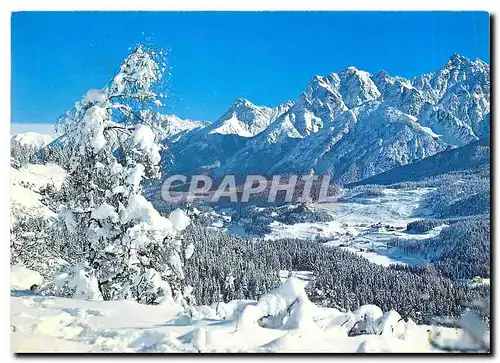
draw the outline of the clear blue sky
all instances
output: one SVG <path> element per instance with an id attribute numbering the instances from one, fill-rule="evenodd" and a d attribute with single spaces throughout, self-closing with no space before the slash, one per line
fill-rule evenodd
<path id="1" fill-rule="evenodd" d="M 368 12 L 256 12 L 250 13 L 182 12 L 22 12 L 12 14 L 12 123 L 50 123 L 82 97 L 88 89 L 102 87 L 112 77 L 130 47 L 151 38 L 151 42 L 170 50 L 168 59 L 172 68 L 168 89 L 170 98 L 166 112 L 173 112 L 185 118 L 214 120 L 238 97 L 244 97 L 257 104 L 276 105 L 288 99 L 295 100 L 312 76 L 342 70 L 351 65 L 373 73 L 385 68 L 390 74 L 410 77 L 436 70 L 455 52 L 474 59 L 480 58 L 489 63 L 489 15 L 484 12 L 388 12 L 384 13 Z"/>

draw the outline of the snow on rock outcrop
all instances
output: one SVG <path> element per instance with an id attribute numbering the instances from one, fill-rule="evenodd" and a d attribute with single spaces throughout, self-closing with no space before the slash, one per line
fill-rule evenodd
<path id="1" fill-rule="evenodd" d="M 448 61 L 443 68 L 435 72 L 416 77 L 411 83 L 419 90 L 428 103 L 438 106 L 438 110 L 448 113 L 448 117 L 438 117 L 432 121 L 427 121 L 426 117 L 422 117 L 423 121 L 438 127 L 443 127 L 452 134 L 458 132 L 455 128 L 463 128 L 462 122 L 471 127 L 471 132 L 469 138 L 473 137 L 477 138 L 485 136 L 483 123 L 489 121 L 484 118 L 490 111 L 490 68 L 488 64 L 478 59 L 472 61 L 462 55 L 454 54 Z M 454 116 L 454 122 L 449 121 Z M 448 122 L 447 126 L 441 122 Z M 464 142 L 457 145 L 464 145 Z"/>
<path id="2" fill-rule="evenodd" d="M 381 94 L 381 97 L 388 106 L 394 107 L 410 115 L 417 116 L 425 102 L 425 98 L 418 89 L 411 84 L 411 81 L 402 77 L 389 75 L 387 71 L 381 71 L 371 77 Z"/>
<path id="3" fill-rule="evenodd" d="M 371 78 L 371 75 L 367 72 L 363 71 L 351 66 L 346 69 L 345 71 L 338 74 L 339 80 L 339 85 L 338 89 L 347 107 L 351 109 L 360 105 L 368 101 L 374 100 L 379 98 L 381 94 L 377 87 Z"/>

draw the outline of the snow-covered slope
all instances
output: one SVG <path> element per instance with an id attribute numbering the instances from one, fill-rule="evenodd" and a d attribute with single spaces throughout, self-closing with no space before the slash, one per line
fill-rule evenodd
<path id="1" fill-rule="evenodd" d="M 226 173 L 243 174 L 253 173 L 270 174 L 296 172 L 307 172 L 312 169 L 319 173 L 332 171 L 337 182 L 348 182 L 358 180 L 427 157 L 444 150 L 449 146 L 462 146 L 489 134 L 490 106 L 490 82 L 489 65 L 480 60 L 472 61 L 462 56 L 454 55 L 440 70 L 411 79 L 389 75 L 385 70 L 374 75 L 351 66 L 339 73 L 313 77 L 295 103 L 282 108 L 283 113 L 275 112 L 276 118 L 268 117 L 272 113 L 266 108 L 253 105 L 245 100 L 239 100 L 215 123 L 206 128 L 213 137 L 209 139 L 202 133 L 181 136 L 179 145 L 188 145 L 172 149 L 174 158 L 173 169 L 188 171 L 209 167 L 219 176 Z M 209 159 L 189 160 L 178 156 L 186 151 L 201 138 L 196 148 L 210 154 Z M 245 140 L 241 142 L 232 141 L 228 147 L 227 135 L 236 135 Z"/>
<path id="2" fill-rule="evenodd" d="M 179 134 L 186 131 L 205 126 L 210 123 L 206 121 L 198 121 L 186 119 L 180 119 L 177 115 L 171 114 L 162 114 L 158 112 L 144 111 L 142 114 L 143 118 L 148 121 L 155 132 L 158 136 L 160 140 L 168 138 L 173 138 Z"/>
<path id="3" fill-rule="evenodd" d="M 11 137 L 11 141 L 13 144 L 16 143 L 24 147 L 29 147 L 33 149 L 38 150 L 44 146 L 50 143 L 53 139 L 53 137 L 49 135 L 32 132 L 24 132 Z"/>
<path id="4" fill-rule="evenodd" d="M 194 129 L 184 133 L 176 140 L 167 140 L 168 152 L 164 154 L 162 165 L 165 171 L 173 171 L 181 173 L 192 173 L 217 168 L 225 164 L 229 158 L 239 150 L 243 149 L 248 141 L 271 125 L 285 112 L 291 107 L 292 103 L 288 102 L 272 108 L 263 106 L 257 106 L 244 99 L 237 99 L 233 105 L 215 122 L 202 128 Z"/>
<path id="5" fill-rule="evenodd" d="M 349 185 L 352 186 L 366 184 L 392 184 L 404 181 L 414 181 L 441 174 L 455 171 L 468 170 L 473 170 L 490 167 L 490 159 L 491 151 L 489 138 L 483 138 L 462 147 L 444 151 L 436 154 L 428 158 L 403 166 L 391 169 L 383 173 L 372 176 Z"/>
<path id="6" fill-rule="evenodd" d="M 351 353 L 384 352 L 440 352 L 429 343 L 429 328 L 436 342 L 449 345 L 453 344 L 463 347 L 471 344 L 468 336 L 456 329 L 429 327 L 402 320 L 396 311 L 383 312 L 377 306 L 369 305 L 363 306 L 353 312 L 344 313 L 332 308 L 322 308 L 311 303 L 304 291 L 305 283 L 297 278 L 292 277 L 280 287 L 262 296 L 259 301 L 237 300 L 226 303 L 216 303 L 210 306 L 194 306 L 188 315 L 176 305 L 166 304 L 155 305 L 143 305 L 130 301 L 88 301 L 37 295 L 25 290 L 12 290 L 11 295 L 11 351 L 16 353 L 39 352 L 135 352 L 142 353 L 163 352 L 216 353 L 233 352 L 347 352 Z M 348 336 L 349 330 L 356 331 L 354 324 L 360 320 L 373 335 Z M 24 285 L 33 280 L 32 276 L 28 276 L 25 269 L 12 271 L 23 274 L 22 278 L 15 278 L 11 281 L 24 281 Z"/>
<path id="7" fill-rule="evenodd" d="M 220 134 L 225 135 L 232 134 L 244 137 L 251 137 L 256 135 L 265 129 L 293 105 L 290 101 L 276 107 L 258 106 L 243 98 L 238 98 L 230 108 L 220 117 L 218 121 L 207 127 L 206 131 L 210 134 Z"/>
<path id="8" fill-rule="evenodd" d="M 53 211 L 43 202 L 42 190 L 49 185 L 53 186 L 57 191 L 61 186 L 66 173 L 61 167 L 52 164 L 42 165 L 29 164 L 19 169 L 11 168 L 10 176 L 11 180 L 10 198 L 11 208 L 11 224 L 15 223 L 16 219 L 20 214 L 32 216 L 38 216 L 51 217 L 55 215 Z"/>
<path id="9" fill-rule="evenodd" d="M 343 183 L 352 180 L 357 180 L 369 175 L 373 175 L 400 165 L 404 165 L 429 156 L 445 149 L 446 145 L 430 131 L 419 124 L 415 118 L 396 109 L 375 101 L 364 104 L 358 108 L 357 121 L 344 136 L 322 155 L 318 159 L 314 168 L 315 172 L 322 174 L 328 171 L 333 172 L 334 180 Z"/>

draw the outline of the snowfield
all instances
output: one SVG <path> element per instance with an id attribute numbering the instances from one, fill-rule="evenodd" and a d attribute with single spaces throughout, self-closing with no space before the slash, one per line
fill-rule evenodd
<path id="1" fill-rule="evenodd" d="M 405 228 L 409 222 L 429 217 L 429 211 L 421 207 L 421 202 L 426 195 L 434 190 L 434 188 L 421 188 L 410 190 L 385 188 L 380 190 L 381 196 L 352 196 L 342 201 L 329 203 L 321 203 L 314 206 L 319 210 L 324 210 L 334 217 L 334 221 L 329 222 L 301 223 L 290 225 L 274 222 L 270 225 L 272 231 L 263 238 L 269 240 L 283 238 L 313 239 L 317 237 L 327 240 L 326 245 L 344 248 L 366 258 L 371 262 L 386 266 L 395 263 L 420 264 L 427 262 L 420 257 L 405 254 L 400 251 L 386 248 L 388 241 L 393 238 L 419 238 L 423 239 L 437 236 L 444 226 L 439 226 L 428 232 L 420 234 L 408 233 Z"/>
<path id="2" fill-rule="evenodd" d="M 438 329 L 401 320 L 398 313 L 393 311 L 384 313 L 376 306 L 366 305 L 353 312 L 343 313 L 335 309 L 318 307 L 309 301 L 304 291 L 305 282 L 293 276 L 273 291 L 262 296 L 259 301 L 241 300 L 194 307 L 188 315 L 176 304 L 145 305 L 130 301 L 91 301 L 38 295 L 25 289 L 33 282 L 39 282 L 39 275 L 35 272 L 16 267 L 11 270 L 11 351 L 17 353 L 26 352 L 257 352 L 437 352 L 428 342 L 428 331 Z M 361 319 L 372 320 L 375 335 L 348 336 L 348 331 Z M 441 339 L 456 339 L 460 332 L 450 328 L 439 328 Z"/>
<path id="3" fill-rule="evenodd" d="M 54 140 L 51 135 L 43 134 L 35 132 L 23 132 L 15 135 L 11 137 L 11 142 L 16 143 L 24 147 L 32 148 L 33 149 L 38 150 L 45 146 Z"/>
<path id="4" fill-rule="evenodd" d="M 55 213 L 48 208 L 42 201 L 42 196 L 39 192 L 51 184 L 57 191 L 61 186 L 66 174 L 62 167 L 52 164 L 43 165 L 29 164 L 18 169 L 11 167 L 10 177 L 11 181 L 10 199 L 11 207 L 11 225 L 16 221 L 16 216 L 21 213 L 32 216 L 42 215 L 48 218 L 55 216 Z"/>
<path id="5" fill-rule="evenodd" d="M 31 187 L 36 190 L 45 187 L 49 184 L 52 184 L 56 189 L 60 188 L 66 174 L 64 169 L 60 166 L 53 164 L 47 164 L 43 165 L 35 164 L 28 164 L 19 169 L 11 168 L 11 183 L 16 184 L 23 183 Z"/>

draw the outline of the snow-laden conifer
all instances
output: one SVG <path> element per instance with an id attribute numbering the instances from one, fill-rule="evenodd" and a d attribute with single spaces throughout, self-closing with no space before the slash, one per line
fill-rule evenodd
<path id="1" fill-rule="evenodd" d="M 177 210 L 170 219 L 161 216 L 141 194 L 143 181 L 159 176 L 160 149 L 154 133 L 141 117 L 141 112 L 161 103 L 157 95 L 165 69 L 164 52 L 139 46 L 123 62 L 119 71 L 106 88 L 89 90 L 86 94 L 65 117 L 61 125 L 68 138 L 64 150 L 69 156 L 68 174 L 63 186 L 64 205 L 60 209 L 59 220 L 62 234 L 61 247 L 77 267 L 86 271 L 75 271 L 70 275 L 95 282 L 78 283 L 78 294 L 84 296 L 81 286 L 97 286 L 104 300 L 132 298 L 143 303 L 158 303 L 161 298 L 174 299 L 182 298 L 184 276 L 182 270 L 183 262 L 187 256 L 178 235 L 189 223 L 189 219 Z"/>

